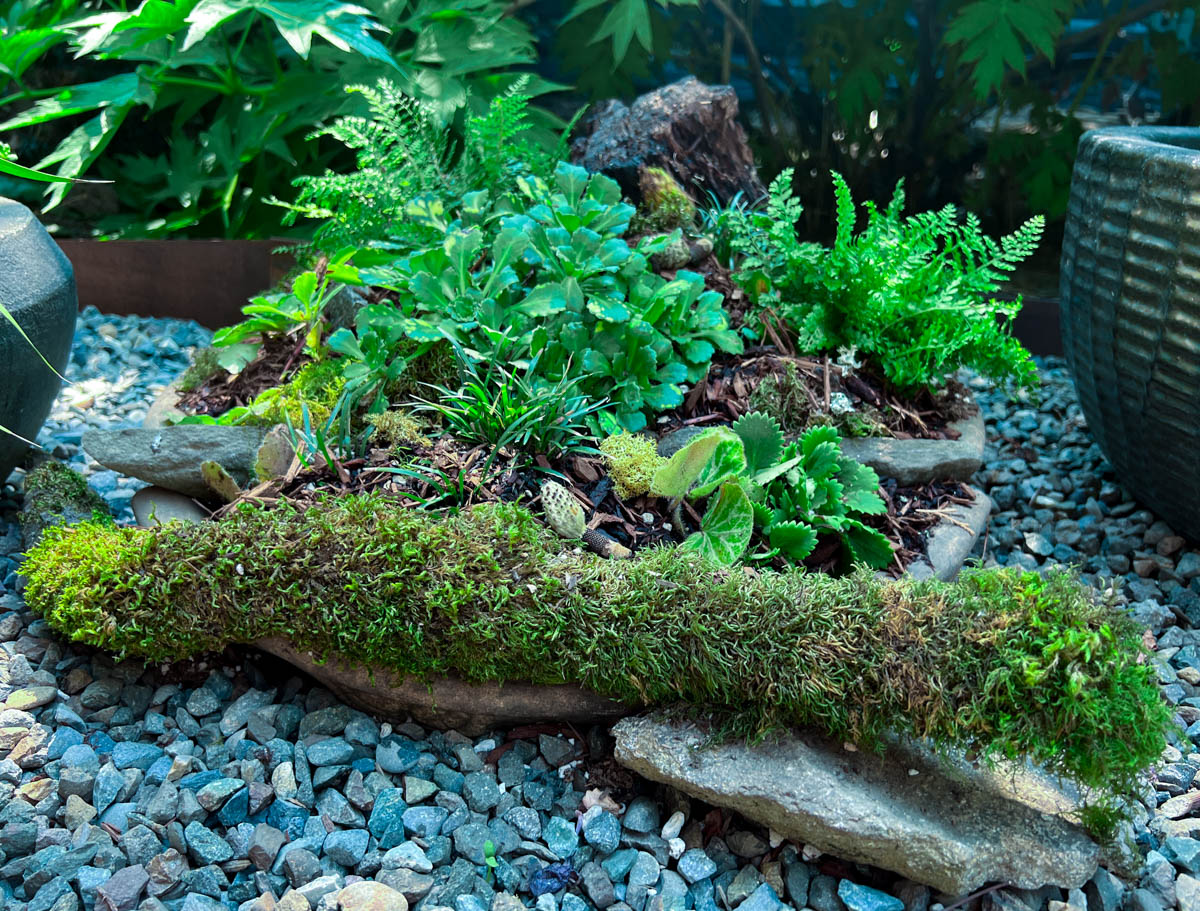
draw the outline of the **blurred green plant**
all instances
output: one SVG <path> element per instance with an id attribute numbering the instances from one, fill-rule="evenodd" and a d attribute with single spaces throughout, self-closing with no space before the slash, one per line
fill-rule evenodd
<path id="1" fill-rule="evenodd" d="M 537 0 L 528 21 L 556 23 L 540 32 L 556 51 L 546 70 L 573 80 L 592 99 L 629 96 L 690 72 L 709 83 L 734 84 L 764 175 L 795 166 L 810 201 L 803 230 L 810 237 L 822 236 L 834 202 L 820 175 L 831 168 L 846 175 L 851 184 L 879 197 L 904 177 L 922 208 L 964 200 L 1008 227 L 1034 211 L 1060 218 L 1065 210 L 1075 143 L 1085 123 L 1106 122 L 1195 124 L 1200 113 L 1200 76 L 1194 0 L 1103 1 L 1085 6 L 1081 0 L 865 0 L 860 2 L 780 3 L 767 0 L 703 0 L 686 4 L 639 0 Z M 602 22 L 612 28 L 613 41 L 600 40 Z"/>
<path id="2" fill-rule="evenodd" d="M 313 129 L 354 107 L 343 87 L 374 82 L 383 74 L 426 107 L 441 129 L 453 130 L 470 104 L 482 105 L 516 79 L 507 70 L 534 61 L 531 33 L 496 0 L 464 0 L 449 8 L 433 0 L 374 0 L 373 10 L 339 0 L 300 0 L 279 4 L 264 0 L 145 0 L 134 8 L 95 0 L 49 3 L 0 0 L 0 93 L 0 108 L 11 113 L 0 124 L 15 142 L 38 126 L 61 120 L 71 130 L 35 167 L 73 178 L 88 173 L 121 177 L 117 190 L 121 213 L 95 222 L 100 231 L 113 235 L 160 235 L 184 233 L 238 237 L 278 236 L 278 215 L 265 198 L 287 194 L 294 174 L 320 172 L 338 151 L 312 138 Z M 86 79 L 71 85 L 41 86 L 54 75 L 65 44 L 76 61 L 68 70 Z M 65 200 L 67 183 L 51 187 L 43 210 L 52 210 Z M 525 90 L 534 96 L 550 86 L 534 79 Z"/>

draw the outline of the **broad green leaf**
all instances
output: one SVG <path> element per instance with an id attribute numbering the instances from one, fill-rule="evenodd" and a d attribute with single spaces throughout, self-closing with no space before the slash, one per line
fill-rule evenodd
<path id="1" fill-rule="evenodd" d="M 592 39 L 592 44 L 608 38 L 612 39 L 614 68 L 620 65 L 626 56 L 632 39 L 636 37 L 643 50 L 649 51 L 651 47 L 652 33 L 648 4 L 648 0 L 616 0 Z"/>
<path id="2" fill-rule="evenodd" d="M 118 108 L 135 103 L 148 103 L 153 100 L 152 90 L 144 85 L 137 72 L 129 72 L 98 81 L 64 88 L 53 95 L 38 101 L 32 107 L 0 124 L 0 132 L 26 127 L 94 110 L 112 107 Z"/>
<path id="3" fill-rule="evenodd" d="M 800 562 L 811 554 L 817 543 L 817 532 L 811 527 L 801 522 L 788 520 L 780 522 L 772 527 L 767 536 L 772 547 L 778 548 L 785 557 L 793 562 Z"/>
<path id="4" fill-rule="evenodd" d="M 292 288 L 292 292 L 295 296 L 305 307 L 309 306 L 317 287 L 318 282 L 318 278 L 315 272 L 310 271 L 303 273 L 294 280 Z"/>
<path id="5" fill-rule="evenodd" d="M 702 340 L 691 340 L 683 346 L 683 352 L 684 356 L 689 362 L 706 363 L 710 361 L 715 351 L 714 346 L 709 342 Z"/>
<path id="6" fill-rule="evenodd" d="M 631 315 L 629 310 L 623 301 L 603 298 L 593 298 L 588 301 L 587 306 L 588 311 L 599 320 L 611 323 L 623 323 L 629 319 Z"/>
<path id="7" fill-rule="evenodd" d="M 846 519 L 843 524 L 842 535 L 851 559 L 855 563 L 864 563 L 876 569 L 883 568 L 893 559 L 893 546 L 883 534 L 852 519 Z"/>
<path id="8" fill-rule="evenodd" d="M 517 308 L 521 313 L 529 316 L 541 318 L 565 311 L 567 305 L 561 284 L 554 282 L 547 282 L 539 285 L 532 289 L 520 303 Z"/>
<path id="9" fill-rule="evenodd" d="M 875 470 L 868 466 L 843 456 L 837 477 L 844 489 L 843 500 L 848 510 L 869 515 L 886 513 L 886 505 L 878 493 L 879 479 Z"/>
<path id="10" fill-rule="evenodd" d="M 773 417 L 760 412 L 753 412 L 742 416 L 732 424 L 732 428 L 743 443 L 748 474 L 755 475 L 777 464 L 783 451 L 785 440 L 781 427 Z"/>
<path id="11" fill-rule="evenodd" d="M 240 373 L 258 353 L 260 346 L 252 343 L 236 343 L 220 347 L 216 354 L 216 361 L 219 366 L 231 374 Z"/>
<path id="12" fill-rule="evenodd" d="M 643 391 L 644 403 L 656 412 L 666 411 L 677 407 L 683 403 L 682 391 L 676 386 L 665 383 L 658 383 Z"/>
<path id="13" fill-rule="evenodd" d="M 310 55 L 313 35 L 319 36 L 343 52 L 357 54 L 399 68 L 391 53 L 370 32 L 388 30 L 372 18 L 368 9 L 354 4 L 331 2 L 324 0 L 200 0 L 188 16 L 189 29 L 185 37 L 182 50 L 187 50 L 225 21 L 245 11 L 254 11 L 270 19 L 295 53 L 305 60 Z"/>
<path id="14" fill-rule="evenodd" d="M 700 530 L 687 538 L 681 546 L 685 549 L 696 551 L 722 566 L 731 566 L 743 555 L 750 542 L 754 524 L 753 509 L 742 487 L 738 483 L 730 481 L 722 485 L 716 497 L 711 501 L 702 521 Z"/>
<path id="15" fill-rule="evenodd" d="M 556 168 L 554 174 L 556 182 L 560 190 L 570 202 L 575 203 L 580 199 L 587 185 L 589 176 L 587 170 L 579 166 L 570 164 L 564 161 L 559 163 Z"/>
<path id="16" fill-rule="evenodd" d="M 741 439 L 735 434 L 724 431 L 718 444 L 697 476 L 688 497 L 692 499 L 706 496 L 725 482 L 746 474 L 746 455 Z"/>
<path id="17" fill-rule="evenodd" d="M 86 170 L 104 150 L 131 109 L 131 104 L 119 108 L 113 107 L 102 109 L 96 116 L 82 124 L 69 134 L 50 155 L 38 162 L 37 169 L 59 163 L 58 174 L 73 179 Z M 47 201 L 43 207 L 43 212 L 51 210 L 59 204 L 66 193 L 69 184 L 59 182 L 52 185 L 47 195 Z"/>
<path id="18" fill-rule="evenodd" d="M 719 448 L 724 443 L 727 447 L 732 440 L 737 452 L 741 447 L 741 441 L 727 428 L 712 428 L 695 437 L 673 455 L 655 474 L 651 484 L 653 494 L 678 501 L 687 495 Z M 727 458 L 722 456 L 721 464 L 727 464 Z"/>

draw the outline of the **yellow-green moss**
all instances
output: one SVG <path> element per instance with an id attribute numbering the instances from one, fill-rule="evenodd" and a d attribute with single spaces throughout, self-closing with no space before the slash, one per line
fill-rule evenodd
<path id="1" fill-rule="evenodd" d="M 375 443 L 381 443 L 393 449 L 402 448 L 426 447 L 432 444 L 424 432 L 427 428 L 425 424 L 405 409 L 390 409 L 382 413 L 368 416 L 367 421 L 375 427 Z"/>
<path id="2" fill-rule="evenodd" d="M 629 562 L 568 553 L 525 510 L 509 504 L 480 506 L 446 517 L 398 507 L 384 496 L 332 498 L 306 510 L 243 503 L 221 522 L 143 529 L 90 525 L 50 530 L 24 563 L 27 603 L 65 636 L 127 656 L 163 662 L 279 634 L 319 656 L 340 656 L 422 677 L 454 671 L 472 681 L 524 680 L 539 684 L 576 683 L 628 704 L 685 704 L 720 716 L 742 734 L 782 725 L 817 725 L 835 736 L 873 745 L 886 730 L 907 731 L 940 743 L 1006 756 L 1027 756 L 1104 793 L 1124 792 L 1161 752 L 1171 717 L 1133 622 L 1093 599 L 1090 591 L 1069 575 L 970 570 L 957 582 L 882 581 L 865 571 L 841 579 L 794 570 L 748 574 L 717 567 L 676 549 L 654 549 Z"/>
<path id="3" fill-rule="evenodd" d="M 195 390 L 214 377 L 223 372 L 216 349 L 211 347 L 198 349 L 194 354 L 192 362 L 182 376 L 178 387 L 181 392 L 189 392 Z"/>
<path id="4" fill-rule="evenodd" d="M 642 200 L 635 226 L 636 230 L 666 232 L 692 226 L 696 218 L 696 206 L 680 184 L 664 169 L 656 167 L 642 168 L 638 176 Z"/>
<path id="5" fill-rule="evenodd" d="M 89 487 L 84 477 L 57 460 L 47 459 L 26 473 L 23 488 L 23 508 L 18 517 L 26 545 L 31 546 L 38 540 L 45 529 L 57 524 L 77 522 L 97 516 L 110 518 L 108 506 L 102 497 Z"/>
<path id="6" fill-rule="evenodd" d="M 648 493 L 654 474 L 667 461 L 658 455 L 654 439 L 645 435 L 622 432 L 605 439 L 599 447 L 613 482 L 615 491 L 620 498 L 626 499 Z"/>
<path id="7" fill-rule="evenodd" d="M 260 393 L 250 405 L 244 423 L 267 426 L 286 423 L 285 418 L 295 427 L 303 426 L 303 410 L 307 407 L 310 421 L 314 426 L 324 424 L 330 416 L 346 383 L 341 374 L 341 366 L 337 361 L 328 359 L 303 365 L 289 381 L 282 385 Z"/>

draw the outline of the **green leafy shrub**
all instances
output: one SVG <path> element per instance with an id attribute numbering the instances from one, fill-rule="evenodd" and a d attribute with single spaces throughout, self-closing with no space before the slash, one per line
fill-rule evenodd
<path id="1" fill-rule="evenodd" d="M 670 283 L 652 272 L 648 258 L 669 239 L 643 239 L 633 248 L 622 238 L 634 213 L 615 181 L 560 161 L 550 182 L 529 175 L 517 179 L 518 192 L 501 207 L 486 190 L 466 194 L 443 229 L 441 242 L 410 253 L 385 266 L 361 270 L 363 278 L 395 292 L 395 303 L 368 306 L 359 311 L 355 331 L 339 330 L 328 339 L 331 348 L 357 366 L 347 367 L 348 388 L 378 410 L 389 386 L 401 378 L 410 359 L 448 336 L 479 361 L 495 358 L 497 339 L 504 337 L 515 345 L 508 353 L 520 362 L 536 358 L 538 379 L 553 385 L 564 378 L 578 379 L 580 391 L 608 405 L 597 415 L 610 428 L 642 429 L 651 415 L 682 404 L 681 384 L 702 379 L 716 350 L 741 352 L 741 339 L 729 328 L 720 293 L 705 290 L 703 276 L 681 270 Z"/>
<path id="2" fill-rule="evenodd" d="M 978 219 L 969 214 L 961 225 L 953 206 L 905 218 L 901 215 L 904 199 L 901 185 L 884 211 L 867 202 L 867 224 L 855 235 L 856 209 L 844 179 L 833 174 L 837 204 L 837 234 L 832 248 L 797 240 L 795 224 L 803 208 L 791 190 L 792 172 L 786 169 L 771 185 L 766 211 L 747 215 L 735 245 L 745 256 L 738 278 L 761 311 L 772 310 L 795 335 L 799 350 L 810 354 L 852 347 L 871 361 L 897 387 L 908 392 L 940 386 L 948 373 L 967 366 L 988 377 L 1028 386 L 1037 377 L 1030 355 L 1010 333 L 1012 320 L 1020 306 L 1020 298 L 1008 304 L 990 297 L 1008 272 L 1033 252 L 1044 225 L 1038 216 L 998 242 L 982 235 Z"/>
<path id="3" fill-rule="evenodd" d="M 885 512 L 885 504 L 877 492 L 880 481 L 873 469 L 841 454 L 839 434 L 831 427 L 812 427 L 797 441 L 788 445 L 777 422 L 765 414 L 753 413 L 743 416 L 729 428 L 713 428 L 693 438 L 654 473 L 649 491 L 674 501 L 679 524 L 678 504 L 684 499 L 711 498 L 700 528 L 682 544 L 725 566 L 741 559 L 750 543 L 752 531 L 757 528 L 767 547 L 753 556 L 763 561 L 779 556 L 792 563 L 800 563 L 812 553 L 822 535 L 839 537 L 844 550 L 844 564 L 864 563 L 877 568 L 888 564 L 893 548 L 882 534 L 864 524 L 861 517 Z"/>
<path id="4" fill-rule="evenodd" d="M 461 142 L 456 142 L 433 106 L 411 97 L 391 81 L 381 80 L 374 86 L 351 85 L 345 91 L 362 95 L 370 109 L 366 116 L 343 116 L 313 136 L 331 136 L 356 153 L 357 169 L 344 174 L 334 172 L 297 178 L 298 197 L 283 222 L 292 225 L 298 215 L 321 220 L 313 243 L 326 250 L 365 246 L 374 241 L 386 241 L 410 247 L 433 239 L 436 225 L 465 193 L 487 187 L 496 198 L 515 188 L 515 179 L 525 174 L 549 174 L 565 149 L 565 132 L 554 150 L 544 148 L 529 137 L 532 126 L 527 109 L 531 96 L 522 90 L 530 83 L 526 76 L 492 99 L 483 116 L 467 116 Z"/>
<path id="5" fill-rule="evenodd" d="M 219 523 L 140 529 L 88 525 L 51 530 L 23 564 L 28 604 L 64 636 L 123 656 L 166 662 L 269 636 L 284 636 L 319 659 L 344 659 L 423 678 L 452 671 L 473 682 L 522 680 L 540 684 L 576 683 L 628 704 L 687 705 L 716 714 L 741 734 L 758 734 L 783 725 L 815 725 L 833 736 L 871 745 L 892 729 L 996 756 L 1032 758 L 1088 787 L 1102 801 L 1135 788 L 1141 771 L 1160 756 L 1172 720 L 1136 627 L 1069 575 L 969 570 L 955 583 L 878 580 L 867 570 L 842 578 L 796 571 L 736 574 L 678 549 L 656 549 L 632 561 L 611 561 L 569 552 L 525 510 L 512 505 L 476 507 L 446 518 L 398 508 L 385 496 L 330 499 L 305 511 L 244 503 Z"/>
<path id="6" fill-rule="evenodd" d="M 450 17 L 423 3 L 375 4 L 386 16 L 340 0 L 270 3 L 257 0 L 211 0 L 125 4 L 83 0 L 29 4 L 0 0 L 0 83 L 6 105 L 25 107 L 0 123 L 0 132 L 14 131 L 13 142 L 39 141 L 30 134 L 42 124 L 69 118 L 66 136 L 34 167 L 53 168 L 65 179 L 94 173 L 114 179 L 121 212 L 100 222 L 99 230 L 117 234 L 277 237 L 279 216 L 266 198 L 286 193 L 293 174 L 321 170 L 329 164 L 330 148 L 309 138 L 313 129 L 356 105 L 343 87 L 387 75 L 404 91 L 428 104 L 442 128 L 451 129 L 470 92 L 485 100 L 514 80 L 505 71 L 534 61 L 532 33 L 497 0 L 483 0 L 458 7 Z M 65 43 L 75 55 L 70 70 L 80 74 L 77 84 L 40 88 L 63 71 L 56 58 Z M 70 185 L 60 182 L 49 189 L 46 211 L 61 203 Z"/>

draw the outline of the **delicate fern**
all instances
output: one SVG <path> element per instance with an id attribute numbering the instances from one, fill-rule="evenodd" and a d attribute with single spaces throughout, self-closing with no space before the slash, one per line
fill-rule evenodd
<path id="1" fill-rule="evenodd" d="M 792 195 L 787 172 L 771 185 L 771 200 L 765 213 L 745 217 L 736 246 L 746 256 L 738 278 L 762 312 L 769 308 L 794 332 L 799 349 L 813 353 L 853 346 L 874 362 L 891 382 L 905 391 L 940 385 L 947 374 L 965 365 L 995 379 L 1012 379 L 1023 385 L 1032 381 L 1035 372 L 1028 354 L 1010 334 L 1011 322 L 1021 302 L 1000 302 L 991 297 L 1016 266 L 1034 252 L 1045 223 L 1040 216 L 1029 220 L 1012 234 L 997 241 L 983 235 L 978 218 L 969 214 L 961 222 L 954 206 L 903 218 L 902 184 L 885 210 L 866 203 L 867 223 L 855 236 L 855 207 L 846 182 L 834 173 L 837 221 L 833 248 L 797 241 L 793 226 L 801 205 Z"/>
<path id="2" fill-rule="evenodd" d="M 309 138 L 331 137 L 357 152 L 357 171 L 345 174 L 331 172 L 297 178 L 300 194 L 283 221 L 288 225 L 300 216 L 324 220 L 316 232 L 315 247 L 330 250 L 388 240 L 409 248 L 437 238 L 431 230 L 440 219 L 467 191 L 486 186 L 494 198 L 515 186 L 516 179 L 525 174 L 548 174 L 557 160 L 553 151 L 542 149 L 527 137 L 532 128 L 527 109 L 532 96 L 524 92 L 529 80 L 524 77 L 492 99 L 483 115 L 466 117 L 459 142 L 452 139 L 453 131 L 433 110 L 384 79 L 373 86 L 355 85 L 346 90 L 363 95 L 369 110 L 368 116 L 345 116 Z"/>

